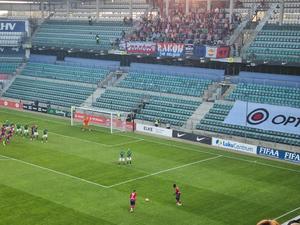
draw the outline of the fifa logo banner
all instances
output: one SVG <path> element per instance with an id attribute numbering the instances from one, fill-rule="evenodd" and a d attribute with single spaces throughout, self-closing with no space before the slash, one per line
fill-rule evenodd
<path id="1" fill-rule="evenodd" d="M 257 148 L 257 155 L 261 155 L 266 157 L 278 159 L 292 162 L 296 163 L 300 163 L 300 153 L 296 152 L 292 152 L 283 150 L 281 150 L 270 148 L 259 146 Z"/>
<path id="2" fill-rule="evenodd" d="M 242 126 L 246 126 L 259 129 L 266 130 L 275 131 L 300 135 L 300 108 L 296 108 L 279 106 L 271 105 L 267 104 L 249 103 L 242 101 L 236 101 L 233 107 L 230 111 L 227 117 L 225 118 L 224 123 Z"/>
<path id="3" fill-rule="evenodd" d="M 184 44 L 180 43 L 157 43 L 157 48 L 158 56 L 163 57 L 182 57 L 184 53 Z"/>

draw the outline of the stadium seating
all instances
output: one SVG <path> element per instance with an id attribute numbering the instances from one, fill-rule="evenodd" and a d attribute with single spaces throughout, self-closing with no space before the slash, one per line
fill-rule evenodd
<path id="1" fill-rule="evenodd" d="M 172 125 L 178 126 L 182 126 L 186 120 L 187 120 L 202 102 L 194 100 L 189 100 L 173 97 L 168 97 L 155 95 L 155 93 L 151 94 L 145 94 L 132 92 L 127 89 L 114 89 L 107 89 L 93 104 L 94 108 L 95 107 L 103 108 L 111 110 L 127 112 L 137 112 L 136 118 L 142 120 L 151 121 L 152 123 L 155 119 L 159 119 L 163 123 L 168 123 Z"/>
<path id="2" fill-rule="evenodd" d="M 84 102 L 93 92 L 95 88 L 86 87 L 82 86 L 68 84 L 64 84 L 56 83 L 49 81 L 34 80 L 21 78 L 16 78 L 15 80 L 8 90 L 2 95 L 5 97 L 23 100 L 32 101 L 37 100 L 42 103 L 54 105 L 61 106 L 65 107 L 78 106 Z"/>
<path id="3" fill-rule="evenodd" d="M 268 61 L 281 62 L 300 63 L 300 46 L 299 42 L 300 34 L 300 25 L 284 25 L 280 26 L 276 25 L 266 25 L 263 29 L 258 35 L 255 40 L 247 50 L 247 59 L 249 60 Z"/>
<path id="4" fill-rule="evenodd" d="M 33 39 L 33 46 L 40 46 L 56 47 L 72 49 L 99 50 L 106 50 L 111 48 L 111 44 L 118 38 L 121 38 L 122 31 L 127 32 L 132 28 L 128 25 L 125 25 L 121 22 L 108 21 L 104 21 L 97 23 L 92 24 L 94 25 L 89 25 L 87 21 L 72 21 L 68 22 L 64 21 L 50 21 L 45 22 L 39 27 L 38 31 Z M 96 37 L 97 33 L 100 37 L 100 42 L 98 45 L 96 42 Z"/>
<path id="5" fill-rule="evenodd" d="M 204 79 L 193 77 L 175 76 L 168 73 L 148 72 L 135 71 L 131 71 L 123 81 L 119 85 L 120 87 L 145 90 L 156 92 L 169 93 L 181 95 L 194 96 L 200 97 L 212 82 L 212 80 Z"/>
<path id="6" fill-rule="evenodd" d="M 300 88 L 296 88 L 280 86 L 265 85 L 259 84 L 240 83 L 236 87 L 232 93 L 228 96 L 227 100 L 241 100 L 260 103 L 266 103 L 270 104 L 287 106 L 296 107 L 300 108 Z"/>
<path id="7" fill-rule="evenodd" d="M 90 68 L 82 66 L 69 65 L 68 63 L 64 63 L 62 62 L 58 64 L 43 63 L 29 62 L 22 72 L 22 75 L 26 76 L 37 77 L 52 79 L 81 82 L 97 84 L 98 82 L 102 80 L 108 75 L 109 71 L 108 69 L 95 67 Z"/>
<path id="8" fill-rule="evenodd" d="M 242 126 L 227 124 L 223 123 L 230 110 L 232 107 L 232 103 L 216 103 L 199 123 L 196 128 L 207 131 L 225 134 L 250 138 L 273 142 L 300 146 L 300 136 L 295 134 L 285 133 L 281 132 L 269 131 L 253 128 Z"/>
<path id="9" fill-rule="evenodd" d="M 4 74 L 13 74 L 16 70 L 20 64 L 21 62 L 17 60 L 3 60 L 2 62 L 0 58 L 0 75 L 1 73 Z"/>

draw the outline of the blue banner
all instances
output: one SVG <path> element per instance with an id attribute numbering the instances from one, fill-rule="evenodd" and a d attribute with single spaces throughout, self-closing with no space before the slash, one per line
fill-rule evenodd
<path id="1" fill-rule="evenodd" d="M 257 148 L 257 155 L 260 155 L 272 158 L 288 161 L 296 163 L 300 163 L 300 153 L 287 151 L 283 150 L 281 150 L 270 148 L 259 146 Z"/>
<path id="2" fill-rule="evenodd" d="M 2 56 L 9 55 L 23 55 L 24 57 L 25 53 L 25 50 L 23 48 L 19 47 L 0 47 L 0 55 L 4 55 Z"/>
<path id="3" fill-rule="evenodd" d="M 25 26 L 25 21 L 12 21 L 4 20 L 0 20 L 0 32 L 24 32 L 26 31 Z"/>
<path id="4" fill-rule="evenodd" d="M 195 58 L 204 58 L 206 55 L 206 46 L 200 45 L 194 45 L 193 53 Z"/>

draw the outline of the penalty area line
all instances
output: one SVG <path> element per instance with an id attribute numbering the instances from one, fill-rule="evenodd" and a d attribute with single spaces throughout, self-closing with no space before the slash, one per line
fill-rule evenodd
<path id="1" fill-rule="evenodd" d="M 122 146 L 123 145 L 136 143 L 144 141 L 144 139 L 140 139 L 138 140 L 137 140 L 125 142 L 118 144 L 113 145 L 109 145 L 109 147 L 113 147 Z"/>
<path id="2" fill-rule="evenodd" d="M 212 157 L 197 161 L 190 163 L 175 167 L 160 171 L 143 176 L 131 179 L 118 183 L 108 186 L 108 188 L 110 188 L 122 185 L 123 184 L 129 183 L 134 181 L 139 180 L 153 176 L 164 173 L 175 170 L 190 166 L 196 164 L 212 160 L 222 157 L 222 155 L 217 155 L 219 156 Z"/>
<path id="3" fill-rule="evenodd" d="M 277 220 L 290 214 L 298 210 L 300 210 L 300 207 L 296 208 L 279 216 L 273 219 L 276 220 Z"/>
<path id="4" fill-rule="evenodd" d="M 18 159 L 10 157 L 6 157 L 7 156 L 0 155 L 0 157 L 5 157 L 8 159 L 24 164 L 41 169 L 42 170 L 43 170 L 57 174 L 74 179 L 80 181 L 90 184 L 100 187 L 104 188 L 108 188 L 108 186 L 103 185 L 78 177 L 68 174 L 58 171 L 45 167 L 41 166 L 31 163 Z"/>

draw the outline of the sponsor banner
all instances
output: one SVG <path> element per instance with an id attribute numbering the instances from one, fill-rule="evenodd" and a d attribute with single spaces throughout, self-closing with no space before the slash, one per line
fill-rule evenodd
<path id="1" fill-rule="evenodd" d="M 6 100 L 0 99 L 0 106 L 3 106 L 9 108 L 17 109 L 21 109 L 23 108 L 23 104 L 19 102 L 8 101 Z"/>
<path id="2" fill-rule="evenodd" d="M 25 26 L 25 21 L 12 21 L 4 20 L 0 20 L 0 32 L 24 32 L 26 31 Z"/>
<path id="3" fill-rule="evenodd" d="M 108 50 L 108 54 L 123 55 L 127 55 L 127 52 L 124 50 Z"/>
<path id="4" fill-rule="evenodd" d="M 212 145 L 215 146 L 233 150 L 246 153 L 255 154 L 257 153 L 257 146 L 252 145 L 248 144 L 246 144 L 234 141 L 217 138 L 212 137 Z"/>
<path id="5" fill-rule="evenodd" d="M 224 123 L 242 126 L 246 126 L 259 129 L 275 131 L 300 135 L 300 108 L 296 108 L 263 104 L 240 101 L 236 101 L 233 107 L 230 111 L 227 117 L 225 118 Z"/>
<path id="6" fill-rule="evenodd" d="M 184 44 L 180 43 L 157 43 L 157 48 L 158 56 L 163 57 L 182 57 L 184 53 Z"/>
<path id="7" fill-rule="evenodd" d="M 169 137 L 172 137 L 172 129 L 169 129 L 158 127 L 147 125 L 137 123 L 136 126 L 136 130 L 142 132 L 158 135 Z"/>
<path id="8" fill-rule="evenodd" d="M 212 47 L 206 46 L 206 55 L 204 55 L 208 58 L 216 58 L 217 56 L 217 47 Z"/>
<path id="9" fill-rule="evenodd" d="M 60 110 L 56 109 L 49 108 L 47 111 L 48 114 L 59 116 L 68 117 L 70 118 L 71 116 L 70 112 Z"/>
<path id="10" fill-rule="evenodd" d="M 82 122 L 86 116 L 90 117 L 90 123 L 107 127 L 110 127 L 111 125 L 111 119 L 103 116 L 96 116 L 84 113 L 75 112 L 74 116 L 74 120 Z M 132 131 L 133 129 L 133 124 L 132 122 L 128 122 L 117 119 L 113 119 L 113 127 L 116 128 L 126 128 L 126 130 L 128 130 Z"/>
<path id="11" fill-rule="evenodd" d="M 268 157 L 282 160 L 289 161 L 296 163 L 300 163 L 300 153 L 287 151 L 283 150 L 278 150 L 276 149 L 259 146 L 257 148 L 257 155 L 260 155 Z"/>
<path id="12" fill-rule="evenodd" d="M 194 45 L 192 44 L 185 44 L 185 48 L 184 53 L 185 57 L 189 57 L 189 58 L 193 57 L 194 53 L 193 54 L 194 49 Z"/>
<path id="13" fill-rule="evenodd" d="M 218 47 L 217 49 L 216 58 L 227 58 L 229 57 L 230 49 L 229 47 Z"/>
<path id="14" fill-rule="evenodd" d="M 126 49 L 128 53 L 133 54 L 144 54 L 151 55 L 156 53 L 156 43 L 152 42 L 127 42 L 126 45 Z"/>
<path id="15" fill-rule="evenodd" d="M 200 45 L 195 45 L 193 50 L 193 54 L 195 58 L 204 58 L 206 55 L 206 46 Z"/>
<path id="16" fill-rule="evenodd" d="M 34 111 L 38 112 L 47 113 L 48 110 L 47 107 L 38 107 L 32 104 L 23 104 L 23 109 L 25 110 Z"/>
<path id="17" fill-rule="evenodd" d="M 0 47 L 0 53 L 3 54 L 1 53 L 8 55 L 14 55 L 16 54 L 21 55 L 25 55 L 25 50 L 23 48 L 19 47 Z"/>
<path id="18" fill-rule="evenodd" d="M 207 137 L 202 135 L 192 134 L 194 133 L 189 133 L 173 130 L 172 136 L 175 138 L 187 140 L 195 142 L 202 143 L 210 145 L 212 144 L 212 139 L 211 137 Z"/>

